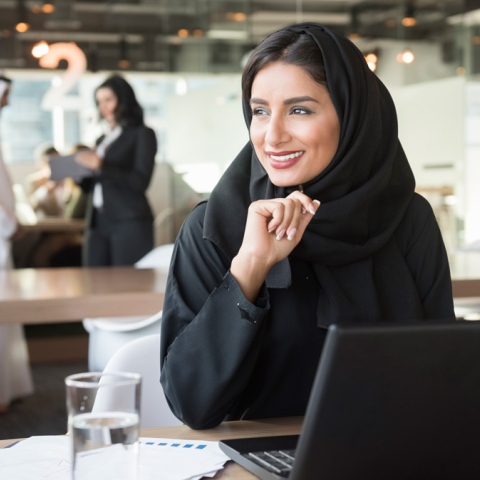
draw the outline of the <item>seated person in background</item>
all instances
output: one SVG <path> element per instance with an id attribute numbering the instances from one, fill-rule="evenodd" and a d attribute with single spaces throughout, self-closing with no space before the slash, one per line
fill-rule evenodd
<path id="1" fill-rule="evenodd" d="M 41 151 L 37 163 L 37 171 L 29 175 L 25 180 L 25 188 L 30 202 L 38 217 L 55 216 L 62 216 L 64 205 L 64 182 L 55 182 L 50 179 L 49 157 L 60 154 L 53 146 L 49 146 Z"/>
<path id="2" fill-rule="evenodd" d="M 28 195 L 30 195 L 38 188 L 46 183 L 50 180 L 49 156 L 59 155 L 58 149 L 51 145 L 46 146 L 42 144 L 35 149 L 35 167 L 36 171 L 27 176 L 25 180 L 25 190 Z"/>
<path id="3" fill-rule="evenodd" d="M 82 219 L 85 215 L 85 197 L 80 187 L 70 177 L 60 181 L 50 181 L 50 170 L 48 164 L 48 157 L 60 154 L 53 146 L 43 150 L 39 162 L 39 171 L 27 177 L 26 182 L 30 191 L 29 197 L 33 207 L 39 217 L 61 217 Z M 83 243 L 83 234 L 75 231 L 66 231 L 62 232 L 44 232 L 37 241 L 31 253 L 29 267 L 74 266 L 79 266 L 83 263 L 81 254 Z M 73 153 L 89 147 L 80 144 L 73 147 Z"/>
<path id="4" fill-rule="evenodd" d="M 398 138 L 396 109 L 386 88 L 368 67 L 362 53 L 348 40 L 315 23 L 306 23 L 285 28 L 267 37 L 252 53 L 242 74 L 243 109 L 251 138 L 221 178 L 207 202 L 199 204 L 187 218 L 177 238 L 166 289 L 161 336 L 161 382 L 172 411 L 183 423 L 198 429 L 214 427 L 225 420 L 265 418 L 304 415 L 329 324 L 341 322 L 363 323 L 431 319 L 455 319 L 448 259 L 436 219 L 428 202 L 414 191 L 415 180 Z"/>

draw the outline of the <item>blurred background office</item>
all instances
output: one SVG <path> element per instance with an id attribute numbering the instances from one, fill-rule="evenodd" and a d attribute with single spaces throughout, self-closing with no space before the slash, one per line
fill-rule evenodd
<path id="1" fill-rule="evenodd" d="M 418 191 L 426 196 L 435 208 L 449 252 L 469 245 L 480 238 L 478 172 L 478 143 L 476 139 L 480 117 L 480 2 L 459 0 L 359 1 L 283 0 L 272 2 L 254 1 L 198 1 L 124 0 L 112 2 L 70 0 L 51 2 L 36 0 L 1 0 L 0 5 L 0 68 L 5 68 L 16 83 L 10 99 L 13 107 L 2 117 L 4 155 L 15 182 L 21 184 L 35 169 L 33 160 L 35 147 L 48 141 L 60 152 L 70 151 L 78 142 L 91 145 L 99 133 L 92 91 L 112 71 L 121 71 L 138 93 L 138 99 L 145 109 L 145 122 L 155 130 L 158 142 L 157 167 L 148 194 L 157 219 L 156 244 L 168 243 L 173 240 L 186 213 L 201 198 L 205 198 L 233 156 L 247 139 L 247 131 L 238 112 L 241 107 L 239 77 L 243 61 L 253 46 L 268 33 L 284 25 L 301 20 L 317 21 L 349 36 L 362 50 L 370 64 L 392 93 L 398 109 L 401 140 L 416 175 Z"/>

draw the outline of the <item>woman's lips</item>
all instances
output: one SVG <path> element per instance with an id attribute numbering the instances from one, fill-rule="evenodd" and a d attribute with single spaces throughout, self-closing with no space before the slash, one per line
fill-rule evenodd
<path id="1" fill-rule="evenodd" d="M 295 152 L 266 152 L 271 166 L 276 169 L 284 169 L 289 168 L 296 164 L 300 159 L 304 153 L 304 151 L 299 151 Z"/>

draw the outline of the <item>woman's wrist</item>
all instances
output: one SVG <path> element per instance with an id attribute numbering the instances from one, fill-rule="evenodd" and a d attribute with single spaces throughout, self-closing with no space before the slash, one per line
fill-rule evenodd
<path id="1" fill-rule="evenodd" d="M 230 272 L 237 282 L 246 299 L 252 303 L 254 303 L 269 271 L 270 267 L 260 260 L 252 256 L 243 256 L 239 253 L 236 257 L 233 258 L 230 269 Z"/>

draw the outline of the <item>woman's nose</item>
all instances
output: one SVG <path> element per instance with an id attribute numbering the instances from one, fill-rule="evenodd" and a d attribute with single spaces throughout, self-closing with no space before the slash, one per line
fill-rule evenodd
<path id="1" fill-rule="evenodd" d="M 285 122 L 280 116 L 272 115 L 268 124 L 265 139 L 269 145 L 274 146 L 287 141 L 290 139 L 290 135 L 288 131 L 287 126 Z"/>

